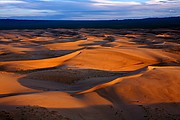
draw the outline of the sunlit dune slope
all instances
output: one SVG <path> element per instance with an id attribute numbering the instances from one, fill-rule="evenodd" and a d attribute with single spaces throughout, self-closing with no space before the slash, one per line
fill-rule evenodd
<path id="1" fill-rule="evenodd" d="M 17 94 L 30 93 L 37 92 L 39 91 L 35 90 L 22 86 L 18 81 L 18 79 L 19 79 L 23 76 L 21 75 L 17 75 L 12 73 L 0 72 L 0 84 L 1 82 L 0 86 L 1 90 L 0 88 L 0 98 L 1 96 L 16 95 L 16 94 L 19 95 Z"/>
<path id="2" fill-rule="evenodd" d="M 45 47 L 51 50 L 75 50 L 83 48 L 83 46 L 79 46 L 79 44 L 81 44 L 85 42 L 85 40 L 79 40 L 81 41 L 68 42 L 62 43 L 58 43 L 46 44 Z"/>
<path id="3" fill-rule="evenodd" d="M 43 69 L 55 67 L 61 65 L 64 61 L 68 60 L 77 55 L 81 52 L 80 51 L 76 51 L 78 52 L 70 53 L 70 54 L 55 58 L 44 59 L 40 60 L 34 60 L 18 61 L 2 62 L 0 62 L 0 68 L 6 71 L 23 71 L 30 70 Z"/>
<path id="4" fill-rule="evenodd" d="M 179 102 L 180 100 L 179 96 L 180 94 L 179 92 L 180 88 L 180 81 L 179 72 L 180 68 L 178 67 L 154 67 L 153 69 L 146 72 L 140 76 L 139 77 L 126 79 L 122 81 L 115 85 L 111 86 L 108 87 L 104 89 L 108 94 L 105 96 L 108 97 L 112 95 L 112 94 L 116 95 L 116 97 L 120 99 L 124 102 L 126 103 L 137 104 L 153 104 L 162 103 Z"/>
<path id="5" fill-rule="evenodd" d="M 83 50 L 81 54 L 68 61 L 63 64 L 64 65 L 71 67 L 86 68 L 97 69 L 101 70 L 120 71 L 129 71 L 136 70 L 145 66 L 159 63 L 164 62 L 177 62 L 178 56 L 173 54 L 168 53 L 158 50 L 139 49 L 128 50 L 130 49 L 124 49 L 118 48 L 120 49 L 114 48 L 98 48 L 96 49 L 91 49 Z"/>

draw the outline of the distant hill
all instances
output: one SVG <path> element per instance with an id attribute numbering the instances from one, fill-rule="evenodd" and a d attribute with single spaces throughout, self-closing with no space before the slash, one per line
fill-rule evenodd
<path id="1" fill-rule="evenodd" d="M 180 28 L 180 17 L 170 17 L 166 18 L 155 18 L 137 19 L 119 20 L 103 20 L 91 21 L 77 20 L 79 21 L 73 20 L 23 20 L 5 19 L 0 19 L 0 28 L 1 30 L 8 29 L 37 29 L 56 28 L 70 28 L 74 29 L 79 28 L 110 28 L 114 29 L 131 28 L 151 28 L 149 29 L 158 28 Z"/>

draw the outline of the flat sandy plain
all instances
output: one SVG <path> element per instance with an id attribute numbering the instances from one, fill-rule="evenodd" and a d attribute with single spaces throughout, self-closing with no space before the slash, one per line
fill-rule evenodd
<path id="1" fill-rule="evenodd" d="M 0 33 L 0 120 L 179 120 L 180 118 L 180 31 L 173 29 L 155 29 L 151 30 L 147 29 L 119 29 L 114 30 L 108 29 L 48 29 L 44 30 L 1 30 Z"/>

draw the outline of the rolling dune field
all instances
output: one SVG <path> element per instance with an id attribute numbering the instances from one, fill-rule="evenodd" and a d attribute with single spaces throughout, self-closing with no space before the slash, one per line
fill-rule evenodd
<path id="1" fill-rule="evenodd" d="M 0 30 L 0 120 L 180 120 L 180 31 L 176 29 L 43 29 L 31 30 L 26 29 L 22 30 Z"/>

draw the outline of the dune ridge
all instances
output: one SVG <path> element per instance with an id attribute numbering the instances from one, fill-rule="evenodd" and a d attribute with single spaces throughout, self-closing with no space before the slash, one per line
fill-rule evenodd
<path id="1" fill-rule="evenodd" d="M 60 56 L 62 57 L 53 58 L 38 60 L 34 60 L 20 61 L 16 61 L 4 62 L 0 62 L 0 66 L 2 70 L 3 69 L 6 71 L 24 71 L 31 70 L 42 69 L 55 67 L 60 66 L 63 62 L 68 60 L 77 55 L 81 53 L 80 51 L 76 51 L 76 52 L 68 54 L 69 55 Z"/>

